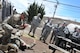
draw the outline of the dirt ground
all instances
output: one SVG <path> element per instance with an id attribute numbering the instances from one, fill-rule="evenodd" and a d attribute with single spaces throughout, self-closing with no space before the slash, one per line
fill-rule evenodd
<path id="1" fill-rule="evenodd" d="M 24 52 L 22 53 L 27 53 L 25 52 L 32 53 L 41 53 L 45 52 L 46 53 L 51 53 L 51 50 L 48 49 L 48 45 L 45 44 L 37 40 L 36 43 L 36 44 L 31 50 L 27 50 Z M 28 44 L 29 44 L 33 43 L 33 39 L 25 37 L 20 37 Z"/>
<path id="2" fill-rule="evenodd" d="M 27 35 L 29 31 L 30 27 L 27 27 L 23 32 L 23 36 L 20 38 L 23 40 L 28 44 L 30 44 L 34 42 L 35 39 L 36 45 L 30 50 L 26 49 L 25 51 L 18 50 L 20 51 L 17 53 L 52 53 L 52 50 L 49 49 L 47 44 L 44 43 L 40 41 L 39 40 L 40 35 L 41 31 L 42 30 L 38 29 L 36 31 L 35 37 L 37 38 L 33 38 Z M 49 44 L 50 35 L 49 38 L 46 40 L 48 44 Z M 56 51 L 55 53 L 62 53 L 60 51 Z"/>
<path id="3" fill-rule="evenodd" d="M 19 53 L 52 53 L 52 50 L 49 49 L 47 44 L 45 44 L 38 40 L 36 40 L 36 44 L 31 50 L 27 50 L 27 49 L 24 51 L 20 51 L 19 49 Z M 28 44 L 30 44 L 34 42 L 33 39 L 26 37 L 21 37 L 21 39 L 22 39 Z M 62 53 L 60 51 L 56 51 L 55 53 Z"/>

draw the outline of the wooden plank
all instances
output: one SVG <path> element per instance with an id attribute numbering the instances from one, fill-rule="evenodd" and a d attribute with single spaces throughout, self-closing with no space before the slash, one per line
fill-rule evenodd
<path id="1" fill-rule="evenodd" d="M 67 51 L 53 44 L 50 44 L 48 45 L 64 53 L 71 53 Z"/>
<path id="2" fill-rule="evenodd" d="M 71 40 L 61 36 L 57 36 L 58 38 L 62 38 L 64 40 L 68 42 L 73 42 Z"/>
<path id="3" fill-rule="evenodd" d="M 80 46 L 80 44 L 78 44 L 74 42 L 73 42 L 69 39 L 61 36 L 57 36 L 58 38 L 62 38 L 64 40 L 73 44 L 77 46 Z"/>
<path id="4" fill-rule="evenodd" d="M 73 48 L 73 50 L 79 53 L 80 53 L 80 50 L 79 50 L 75 48 Z"/>

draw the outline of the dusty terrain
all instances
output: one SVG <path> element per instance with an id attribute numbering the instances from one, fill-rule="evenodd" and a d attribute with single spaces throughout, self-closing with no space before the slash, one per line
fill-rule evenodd
<path id="1" fill-rule="evenodd" d="M 28 44 L 30 44 L 34 42 L 35 39 L 36 45 L 30 50 L 27 49 L 24 51 L 19 50 L 19 53 L 52 53 L 52 50 L 49 49 L 47 44 L 43 43 L 44 42 L 39 41 L 40 33 L 41 33 L 41 29 L 37 29 L 36 32 L 35 37 L 37 38 L 33 38 L 28 35 L 28 34 L 30 27 L 29 26 L 24 30 L 23 31 L 23 36 L 20 38 L 22 39 Z M 48 39 L 46 41 L 49 45 L 49 40 L 51 35 L 49 35 Z M 60 51 L 56 51 L 56 53 L 62 53 Z M 32 34 L 32 33 L 31 32 L 31 34 Z"/>

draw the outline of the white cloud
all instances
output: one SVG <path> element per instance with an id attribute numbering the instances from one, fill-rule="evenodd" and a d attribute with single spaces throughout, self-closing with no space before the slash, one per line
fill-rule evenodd
<path id="1" fill-rule="evenodd" d="M 18 12 L 22 12 L 27 9 L 28 9 L 29 5 L 33 3 L 35 1 L 37 1 L 35 2 L 39 4 L 38 5 L 44 4 L 43 5 L 45 6 L 45 10 L 46 14 L 45 16 L 53 17 L 54 9 L 54 5 L 56 4 L 48 2 L 41 0 L 10 0 L 13 4 L 14 6 L 15 4 L 15 9 L 16 7 Z M 70 20 L 75 20 L 75 18 L 69 17 L 59 16 L 55 14 L 55 16 L 57 16 L 59 18 Z M 57 9 L 58 12 L 61 12 L 59 11 L 61 10 Z M 60 7 L 59 6 L 59 8 L 60 8 Z"/>
<path id="2" fill-rule="evenodd" d="M 11 2 L 11 0 L 9 1 L 13 4 L 11 5 L 14 5 L 14 9 L 15 7 L 19 13 L 20 13 L 26 10 L 28 6 L 28 5 L 25 0 L 12 0 Z M 24 1 L 25 1 L 25 2 L 24 3 Z"/>
<path id="3" fill-rule="evenodd" d="M 18 1 L 26 7 L 28 7 L 28 1 L 26 0 L 20 0 Z"/>

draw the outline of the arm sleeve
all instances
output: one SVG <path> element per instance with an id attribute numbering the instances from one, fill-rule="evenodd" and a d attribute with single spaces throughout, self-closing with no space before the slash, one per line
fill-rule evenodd
<path id="1" fill-rule="evenodd" d="M 9 17 L 3 21 L 3 23 L 7 23 L 7 21 L 11 18 Z"/>
<path id="2" fill-rule="evenodd" d="M 76 36 L 77 32 L 76 32 L 71 35 L 74 36 L 72 37 L 79 38 L 79 34 L 78 36 Z"/>

